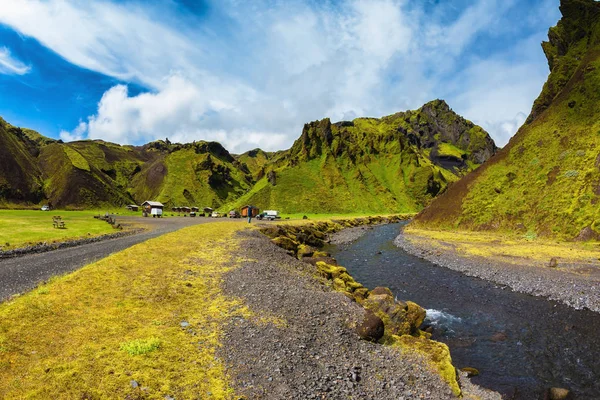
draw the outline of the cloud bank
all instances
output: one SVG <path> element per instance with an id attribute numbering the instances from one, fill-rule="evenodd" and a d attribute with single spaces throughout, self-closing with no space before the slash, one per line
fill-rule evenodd
<path id="1" fill-rule="evenodd" d="M 107 90 L 99 101 L 96 113 L 83 118 L 71 132 L 61 131 L 62 140 L 89 138 L 136 144 L 167 137 L 172 141 L 217 140 L 236 153 L 256 147 L 272 150 L 287 148 L 298 137 L 305 122 L 325 117 L 339 120 L 362 116 L 380 116 L 418 107 L 435 98 L 445 98 L 455 110 L 487 129 L 500 146 L 505 144 L 523 121 L 548 74 L 539 45 L 543 32 L 535 29 L 541 22 L 532 20 L 530 32 L 505 47 L 494 51 L 474 52 L 472 48 L 481 36 L 500 35 L 507 27 L 506 13 L 517 3 L 513 1 L 476 0 L 457 10 L 448 2 L 426 9 L 426 3 L 388 0 L 327 2 L 297 1 L 283 3 L 268 1 L 246 2 L 233 0 L 208 3 L 208 12 L 200 16 L 183 15 L 174 1 L 148 4 L 144 2 L 80 2 L 64 0 L 7 0 L 0 10 L 0 22 L 41 43 L 75 65 L 116 78 L 123 82 Z M 148 91 L 135 95 L 130 94 L 127 83 L 140 85 Z M 0 50 L 0 72 L 7 56 Z M 12 61 L 20 72 L 27 68 Z"/>

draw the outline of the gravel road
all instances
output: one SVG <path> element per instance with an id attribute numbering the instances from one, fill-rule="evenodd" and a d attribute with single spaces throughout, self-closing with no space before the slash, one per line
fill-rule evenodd
<path id="1" fill-rule="evenodd" d="M 150 227 L 147 231 L 132 235 L 74 247 L 61 249 L 43 253 L 32 254 L 19 257 L 0 260 L 0 301 L 4 301 L 13 295 L 33 289 L 40 283 L 54 276 L 71 272 L 83 266 L 142 242 L 185 227 L 199 224 L 225 220 L 226 219 L 196 218 L 164 218 L 118 217 L 120 223 L 140 223 Z"/>

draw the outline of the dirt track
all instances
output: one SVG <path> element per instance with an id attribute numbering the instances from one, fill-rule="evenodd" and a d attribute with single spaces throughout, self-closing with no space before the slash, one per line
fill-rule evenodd
<path id="1" fill-rule="evenodd" d="M 224 219 L 198 218 L 167 218 L 159 219 L 135 217 L 120 217 L 118 222 L 127 223 L 140 223 L 150 227 L 149 230 L 129 236 L 86 244 L 80 246 L 56 250 L 48 252 L 0 260 L 0 301 L 4 301 L 13 295 L 33 289 L 40 283 L 54 276 L 67 273 L 139 243 L 188 226 L 219 221 L 224 221 Z"/>

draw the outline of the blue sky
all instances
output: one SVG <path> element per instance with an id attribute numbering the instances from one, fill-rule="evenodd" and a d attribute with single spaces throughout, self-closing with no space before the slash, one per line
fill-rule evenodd
<path id="1" fill-rule="evenodd" d="M 258 147 L 268 150 L 287 149 L 300 134 L 304 123 L 325 117 L 339 120 L 365 116 L 377 117 L 416 107 L 436 98 L 444 98 L 455 111 L 487 129 L 499 145 L 504 145 L 525 119 L 549 72 L 540 44 L 559 19 L 558 0 L 478 0 L 462 1 L 354 0 L 320 1 L 315 0 L 215 1 L 173 0 L 134 1 L 4 0 L 0 12 L 0 116 L 15 125 L 32 128 L 45 135 L 65 140 L 100 139 L 126 144 L 140 144 L 167 136 L 171 141 L 218 140 L 235 153 Z"/>

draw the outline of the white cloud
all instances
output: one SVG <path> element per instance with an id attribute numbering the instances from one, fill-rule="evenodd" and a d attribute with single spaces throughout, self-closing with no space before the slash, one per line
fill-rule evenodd
<path id="1" fill-rule="evenodd" d="M 66 131 L 62 129 L 59 135 L 60 139 L 67 142 L 76 141 L 84 139 L 87 131 L 88 127 L 86 122 L 80 121 L 76 128 L 71 132 Z"/>
<path id="2" fill-rule="evenodd" d="M 502 14 L 514 1 L 476 0 L 451 21 L 427 14 L 413 2 L 388 0 L 344 0 L 338 3 L 292 2 L 244 2 L 233 0 L 213 3 L 220 21 L 178 19 L 174 11 L 166 7 L 142 3 L 80 2 L 65 0 L 6 0 L 0 11 L 0 22 L 36 39 L 72 63 L 129 82 L 138 83 L 148 88 L 150 92 L 131 96 L 126 85 L 118 85 L 108 90 L 99 101 L 97 111 L 71 133 L 61 132 L 62 139 L 89 137 L 124 143 L 139 143 L 161 138 L 184 141 L 204 139 L 219 140 L 229 149 L 237 152 L 259 146 L 269 151 L 288 147 L 298 137 L 305 122 L 320 118 L 347 119 L 353 116 L 379 116 L 418 106 L 435 98 L 445 98 L 460 113 L 485 127 L 501 145 L 513 134 L 522 114 L 527 114 L 544 80 L 544 64 L 527 57 L 507 59 L 511 54 L 481 59 L 467 57 L 470 45 L 482 33 L 494 34 L 502 27 Z M 521 44 L 532 52 L 532 42 Z M 534 51 L 542 54 L 536 42 Z"/>
<path id="3" fill-rule="evenodd" d="M 0 47 L 0 74 L 15 75 L 24 75 L 30 72 L 31 67 L 26 65 L 22 62 L 12 56 L 10 50 L 5 47 Z"/>

